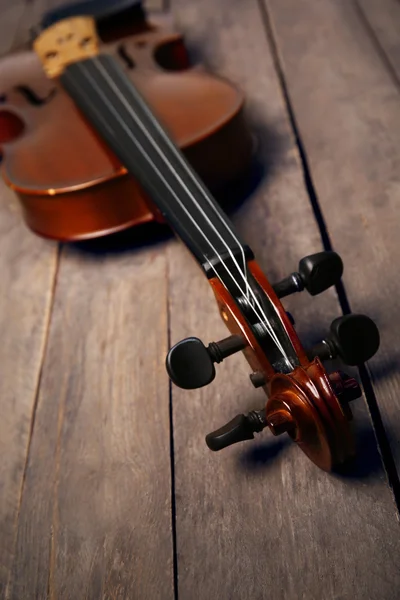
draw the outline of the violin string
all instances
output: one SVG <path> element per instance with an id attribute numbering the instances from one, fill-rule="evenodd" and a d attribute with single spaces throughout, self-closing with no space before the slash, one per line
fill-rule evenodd
<path id="1" fill-rule="evenodd" d="M 155 150 L 192 200 L 192 201 L 225 246 L 245 283 L 246 291 L 244 292 L 217 251 L 201 229 L 197 228 L 217 255 L 219 259 L 241 292 L 245 296 L 260 322 L 262 326 L 271 336 L 288 362 L 288 358 L 262 307 L 248 282 L 247 273 L 247 265 L 243 247 L 239 240 L 218 211 L 213 200 L 209 196 L 194 173 L 151 112 L 133 85 L 131 89 L 137 102 L 177 159 L 203 196 L 228 232 L 233 238 L 240 249 L 243 258 L 244 270 L 242 271 L 231 249 L 197 201 L 187 186 L 178 174 L 172 167 L 167 157 L 162 151 L 132 108 L 121 91 L 115 84 L 101 63 L 95 58 L 95 65 L 113 90 Z M 222 283 L 224 282 L 206 256 L 207 261 Z M 131 133 L 124 123 L 120 123 L 131 137 Z M 183 206 L 176 194 L 174 194 L 181 207 Z M 255 311 L 254 303 L 262 313 Z M 191 220 L 195 223 L 191 215 L 185 210 Z M 155 167 L 147 154 L 148 161 Z"/>
<path id="2" fill-rule="evenodd" d="M 175 198 L 177 202 L 187 215 L 193 224 L 208 244 L 232 279 L 237 286 L 240 292 L 245 296 L 245 293 L 230 271 L 217 250 L 193 218 L 191 214 L 180 200 L 179 197 L 171 187 L 162 174 L 142 147 L 140 146 L 141 152 L 146 156 L 147 160 L 152 166 L 164 184 Z M 208 257 L 205 257 L 210 267 L 226 288 L 224 281 L 223 281 Z M 137 147 L 139 147 L 137 140 L 133 138 L 129 129 L 125 129 Z M 252 307 L 253 309 L 262 323 L 262 315 L 266 320 L 266 314 L 261 315 Z M 125 126 L 118 115 L 113 111 L 122 125 Z M 212 227 L 214 227 L 205 214 L 204 216 Z M 89 76 L 93 85 L 96 86 L 94 80 Z M 182 186 L 186 189 L 184 183 L 181 181 Z M 273 336 L 276 336 L 275 332 L 271 331 Z M 279 346 L 279 341 L 276 337 L 276 342 Z M 112 128 L 108 128 L 112 134 Z M 239 270 L 240 270 L 239 264 L 237 265 Z M 100 114 L 96 111 L 98 115 Z"/>
<path id="3" fill-rule="evenodd" d="M 215 203 L 210 197 L 205 187 L 201 186 L 198 178 L 172 142 L 139 94 L 136 89 L 132 86 L 135 99 L 149 120 L 162 137 L 181 165 L 188 174 L 225 228 L 235 241 L 241 250 L 244 266 L 244 271 L 242 271 L 231 249 L 197 201 L 195 197 L 180 176 L 173 168 L 167 156 L 162 151 L 144 124 L 128 102 L 122 91 L 118 88 L 101 63 L 96 61 L 96 65 L 102 72 L 108 83 L 142 131 L 160 157 L 173 175 L 177 179 L 192 201 L 225 246 L 244 281 L 246 286 L 246 292 L 242 289 L 222 258 L 201 229 L 197 228 L 215 252 L 226 270 L 241 292 L 246 298 L 259 320 L 261 326 L 272 338 L 289 365 L 290 361 L 262 306 L 253 291 L 247 279 L 247 265 L 243 247 L 232 230 L 217 209 Z M 222 283 L 224 282 L 206 256 L 207 261 Z M 183 206 L 179 198 L 175 195 L 180 205 Z M 190 218 L 193 222 L 192 215 L 186 212 Z M 155 166 L 148 155 L 150 163 Z M 272 305 L 279 318 L 276 308 Z M 259 311 L 256 310 L 255 305 L 258 307 Z"/>
<path id="4" fill-rule="evenodd" d="M 157 119 L 155 119 L 148 106 L 133 86 L 133 91 L 136 100 L 139 105 L 170 150 L 185 171 L 217 217 L 228 232 L 232 237 L 239 248 L 241 252 L 243 263 L 243 272 L 247 293 L 246 297 L 250 301 L 249 294 L 250 285 L 247 279 L 247 264 L 243 246 L 232 229 L 218 210 L 215 203 L 202 183 L 196 175 L 191 167 L 183 157 L 179 151 Z M 122 94 L 120 98 L 127 109 L 131 114 L 132 108 Z M 114 85 L 114 83 L 111 79 L 109 82 L 118 94 L 119 91 Z"/>
<path id="5" fill-rule="evenodd" d="M 130 105 L 126 104 L 126 100 L 119 90 L 114 86 L 107 73 L 101 65 L 96 64 L 97 69 L 102 73 L 103 79 L 106 73 L 105 78 L 110 86 L 127 108 L 128 112 L 166 164 L 173 176 L 177 178 L 200 212 L 221 240 L 228 250 L 238 270 L 245 282 L 254 302 L 255 303 L 250 305 L 258 318 L 262 327 L 267 331 L 279 349 L 289 366 L 292 366 L 289 359 L 263 309 L 240 268 L 229 246 L 216 229 L 214 225 L 210 220 L 184 183 L 173 169 L 167 158 L 160 150 L 158 146 L 150 136 L 147 130 L 140 121 Z M 178 195 L 172 189 L 144 149 L 140 147 L 141 152 L 145 154 L 148 161 L 156 171 L 183 210 L 218 257 L 228 274 L 238 287 L 241 293 L 247 298 L 245 293 L 214 246 L 194 220 L 191 214 L 180 200 Z M 118 120 L 125 131 L 137 147 L 139 147 L 132 133 L 110 103 L 103 97 L 104 102 Z M 206 256 L 207 261 L 223 285 L 225 285 L 223 280 Z M 90 75 L 83 73 L 91 79 L 92 84 L 101 93 L 95 81 Z M 261 310 L 261 314 L 255 308 L 254 304 Z M 150 114 L 152 122 L 155 118 Z"/>
<path id="6" fill-rule="evenodd" d="M 255 304 L 261 312 L 261 314 L 256 310 L 255 306 L 251 303 L 252 308 L 259 320 L 262 326 L 264 326 L 272 338 L 287 362 L 291 366 L 290 361 L 270 323 L 263 309 L 249 284 L 247 277 L 242 271 L 233 254 L 229 246 L 192 195 L 186 185 L 172 168 L 167 158 L 150 136 L 148 131 L 142 124 L 120 91 L 115 86 L 102 66 L 96 63 L 97 69 L 126 107 L 129 113 L 168 167 L 170 171 L 180 182 L 182 186 L 191 197 L 197 208 L 226 247 L 232 258 L 239 272 L 246 284 L 247 291 L 250 293 Z M 142 146 L 140 149 L 141 153 L 146 155 L 147 160 L 155 170 L 173 196 L 217 256 L 221 262 L 228 274 L 235 283 L 242 294 L 250 300 L 248 294 L 243 290 L 230 270 L 216 249 L 196 222 L 191 214 L 180 200 L 178 195 L 174 191 L 157 168 Z M 118 120 L 123 128 L 136 146 L 139 148 L 138 144 L 132 133 L 110 103 L 103 97 L 104 102 Z M 93 77 L 83 69 L 84 76 L 91 80 L 91 85 L 97 88 L 97 92 L 101 92 Z M 210 261 L 205 257 L 214 272 L 223 285 L 225 285 L 223 280 Z M 230 233 L 232 233 L 228 226 L 221 218 L 216 210 L 216 213 Z M 90 101 L 93 110 L 99 114 Z M 149 117 L 154 121 L 154 117 L 149 113 Z M 242 250 L 243 248 L 239 241 L 237 240 Z M 81 67 L 84 66 L 80 63 L 76 63 Z M 112 129 L 108 129 L 112 134 Z"/>
<path id="7" fill-rule="evenodd" d="M 242 255 L 244 278 L 247 291 L 245 295 L 249 301 L 249 290 L 250 286 L 247 279 L 247 266 L 244 249 L 234 232 L 222 217 L 216 208 L 215 204 L 209 197 L 206 191 L 201 185 L 198 179 L 194 174 L 189 166 L 175 146 L 141 97 L 132 85 L 136 101 L 168 147 L 181 166 L 200 192 L 215 214 L 237 245 Z M 109 85 L 118 96 L 130 115 L 134 118 L 136 122 L 159 155 L 169 167 L 172 172 L 171 167 L 167 158 L 149 134 L 147 130 L 135 113 L 123 94 L 109 75 L 100 62 L 96 61 L 96 65 L 106 79 Z M 206 217 L 205 213 L 197 203 L 195 198 L 177 173 L 174 170 L 173 173 L 187 193 L 188 193 L 200 212 Z M 218 231 L 209 219 L 207 219 L 220 239 L 224 242 L 231 254 L 232 260 L 236 260 L 229 247 Z M 242 272 L 238 264 L 238 272 Z"/>

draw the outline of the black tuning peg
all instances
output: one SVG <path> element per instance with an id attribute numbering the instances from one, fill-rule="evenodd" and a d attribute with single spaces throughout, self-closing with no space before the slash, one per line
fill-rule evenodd
<path id="1" fill-rule="evenodd" d="M 242 441 L 249 440 L 254 438 L 254 433 L 262 431 L 267 425 L 265 410 L 253 411 L 246 415 L 242 414 L 238 415 L 227 424 L 211 433 L 206 436 L 206 445 L 213 451 L 218 451 L 229 446 Z"/>
<path id="2" fill-rule="evenodd" d="M 338 283 L 343 273 L 343 263 L 339 255 L 332 251 L 324 251 L 305 257 L 300 260 L 298 270 L 273 286 L 275 292 L 280 299 L 293 293 L 302 291 L 305 289 L 313 296 L 318 294 Z"/>
<path id="3" fill-rule="evenodd" d="M 245 341 L 241 336 L 233 335 L 218 342 L 212 342 L 206 347 L 201 340 L 195 337 L 187 338 L 179 342 L 171 348 L 167 356 L 166 362 L 166 366 L 169 376 L 174 383 L 178 386 L 185 389 L 195 389 L 206 385 L 212 382 L 215 376 L 215 370 L 214 363 L 220 363 L 225 358 L 243 349 L 246 345 Z"/>
<path id="4" fill-rule="evenodd" d="M 322 342 L 310 350 L 310 357 L 317 356 L 323 360 L 329 360 L 337 357 L 341 358 L 344 363 L 350 366 L 360 365 L 367 361 L 377 352 L 380 342 L 380 338 L 378 329 L 375 323 L 367 316 L 358 314 L 350 314 L 338 318 L 333 321 L 330 327 L 330 333 Z"/>

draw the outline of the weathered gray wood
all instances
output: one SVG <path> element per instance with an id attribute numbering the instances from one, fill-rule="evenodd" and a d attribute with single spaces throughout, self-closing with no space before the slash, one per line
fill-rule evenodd
<path id="1" fill-rule="evenodd" d="M 8 53 L 13 48 L 14 38 L 18 29 L 19 23 L 23 15 L 26 6 L 22 0 L 17 0 L 16 2 L 10 3 L 0 3 L 0 57 Z"/>
<path id="2" fill-rule="evenodd" d="M 2 6 L 0 1 L 0 7 L 2 24 L 1 26 L 3 35 L 0 41 L 0 56 L 14 50 L 31 47 L 31 36 L 30 29 L 40 24 L 41 17 L 45 11 L 66 4 L 65 0 L 32 0 L 26 3 L 20 0 L 6 6 Z M 163 0 L 148 0 L 142 3 L 148 13 L 155 13 L 160 12 L 163 8 Z"/>
<path id="3" fill-rule="evenodd" d="M 166 599 L 173 598 L 169 421 L 169 387 L 164 365 L 167 342 L 166 278 L 164 249 L 155 245 L 154 249 L 104 256 L 87 256 L 71 249 L 62 254 L 53 312 L 18 526 L 18 537 L 10 597 L 16 600 L 36 598 L 99 598 Z"/>
<path id="4" fill-rule="evenodd" d="M 290 95 L 320 202 L 334 246 L 343 257 L 346 266 L 344 280 L 353 311 L 369 313 L 378 323 L 382 338 L 380 351 L 369 363 L 378 401 L 395 460 L 400 468 L 400 379 L 398 342 L 399 324 L 399 309 L 398 298 L 400 287 L 398 272 L 400 257 L 399 231 L 400 103 L 398 88 L 378 53 L 376 47 L 353 4 L 345 1 L 323 0 L 315 4 L 304 0 L 268 0 Z"/>
<path id="5" fill-rule="evenodd" d="M 26 230 L 12 194 L 1 186 L 1 207 L 0 272 L 5 292 L 0 299 L 0 331 L 2 339 L 0 388 L 2 413 L 0 444 L 2 459 L 0 470 L 0 597 L 5 591 L 8 580 L 7 598 L 46 598 L 48 593 L 61 598 L 98 597 L 96 590 L 102 588 L 105 597 L 170 598 L 173 594 L 169 458 L 168 385 L 162 363 L 166 348 L 166 307 L 164 261 L 151 253 L 141 253 L 137 259 L 108 259 L 100 269 L 96 260 L 85 262 L 87 272 L 95 270 L 97 275 L 90 277 L 77 257 L 64 256 L 57 305 L 42 389 L 23 498 L 20 507 L 21 489 L 50 305 L 52 285 L 56 264 L 56 246 L 39 240 Z M 27 43 L 29 27 L 37 22 L 43 11 L 56 2 L 37 1 L 27 6 L 24 13 L 16 5 L 10 6 L 0 25 L 7 30 L 7 38 L 2 37 L 2 49 L 9 51 Z M 75 361 L 80 339 L 89 346 L 81 365 Z M 147 306 L 156 309 L 149 321 L 137 300 L 136 292 Z M 16 519 L 20 510 L 18 538 L 12 578 L 10 572 L 16 538 Z M 63 411 L 65 407 L 68 432 L 64 432 Z M 84 385 L 84 400 L 78 392 Z M 63 310 L 72 311 L 64 319 Z"/>
<path id="6" fill-rule="evenodd" d="M 396 0 L 356 0 L 358 6 L 365 21 L 367 29 L 368 27 L 372 35 L 376 40 L 378 48 L 381 48 L 391 68 L 396 75 L 400 83 L 400 3 Z"/>
<path id="7" fill-rule="evenodd" d="M 219 366 L 215 382 L 203 390 L 188 392 L 173 387 L 173 413 L 175 461 L 178 591 L 180 600 L 217 598 L 221 600 L 274 598 L 287 600 L 354 599 L 389 600 L 400 593 L 399 559 L 400 555 L 397 515 L 376 448 L 374 436 L 363 399 L 355 403 L 355 420 L 360 454 L 357 464 L 347 477 L 324 474 L 312 465 L 302 453 L 285 439 L 262 436 L 258 440 L 214 454 L 206 449 L 204 435 L 245 409 L 262 406 L 264 395 L 250 386 L 247 367 L 242 356 L 232 356 Z M 198 53 L 204 52 L 207 64 L 242 86 L 248 98 L 248 113 L 257 124 L 266 172 L 264 181 L 235 215 L 234 219 L 244 238 L 250 242 L 271 279 L 278 279 L 294 269 L 300 256 L 321 249 L 321 241 L 304 185 L 301 168 L 273 64 L 257 2 L 200 0 L 196 2 L 175 0 L 172 5 L 178 24 Z M 207 342 L 227 335 L 208 285 L 183 248 L 176 244 L 170 251 L 170 290 L 171 344 L 188 335 L 198 336 Z M 296 318 L 299 332 L 306 342 L 316 341 L 339 311 L 335 292 L 313 299 L 301 294 L 285 303 Z M 353 258 L 360 269 L 362 256 Z"/>
<path id="8" fill-rule="evenodd" d="M 25 9 L 19 20 L 13 40 L 12 50 L 19 50 L 24 48 L 28 49 L 31 45 L 31 28 L 39 25 L 43 13 L 50 7 L 66 3 L 62 0 L 34 0 L 29 2 L 25 5 Z"/>
<path id="9" fill-rule="evenodd" d="M 2 261 L 22 270 L 19 276 L 0 265 L 5 290 L 11 284 L 11 291 L 6 298 L 0 328 L 7 358 L 1 361 L 5 370 L 0 385 L 5 405 L 11 403 L 10 392 L 15 393 L 16 407 L 3 418 L 1 445 L 2 453 L 1 480 L 4 492 L 0 507 L 1 559 L 0 596 L 9 580 L 7 598 L 64 598 L 98 597 L 99 588 L 109 598 L 171 598 L 173 592 L 169 457 L 168 384 L 163 365 L 167 334 L 164 260 L 156 256 L 157 252 L 141 253 L 135 258 L 81 259 L 73 254 L 64 255 L 60 272 L 57 301 L 30 456 L 22 503 L 19 508 L 22 481 L 30 429 L 30 419 L 37 386 L 38 366 L 43 350 L 44 325 L 49 318 L 47 304 L 54 266 L 49 270 L 49 256 L 55 256 L 55 247 L 27 234 L 19 214 L 10 213 L 14 220 L 3 218 Z M 28 29 L 52 3 L 37 1 L 27 7 L 12 38 L 11 50 L 26 43 Z M 9 574 L 14 549 L 18 509 L 20 514 L 16 552 L 11 580 Z M 16 388 L 11 363 L 24 372 Z M 31 294 L 16 301 L 15 296 L 26 285 Z M 11 320 L 12 310 L 25 316 L 19 324 Z M 25 351 L 21 350 L 22 338 L 30 338 Z M 4 198 L 16 210 L 11 193 Z M 21 391 L 28 387 L 31 392 L 21 399 Z M 79 362 L 79 348 L 84 349 L 84 357 Z M 146 306 L 156 312 L 146 316 Z M 27 263 L 24 269 L 14 258 Z M 138 303 L 137 292 L 145 307 Z M 21 251 L 21 230 L 24 237 Z"/>
<path id="10" fill-rule="evenodd" d="M 0 180 L 0 273 L 1 283 L 0 304 L 0 410 L 1 414 L 0 431 L 0 597 L 4 596 L 9 577 L 16 535 L 16 525 L 30 436 L 31 422 L 33 416 L 52 297 L 52 286 L 57 259 L 55 250 L 43 241 L 37 239 L 25 228 L 15 199 L 11 191 Z M 19 20 L 24 10 L 23 2 L 10 3 L 3 0 L 0 5 L 0 56 L 9 51 L 12 46 Z"/>
<path id="11" fill-rule="evenodd" d="M 57 257 L 53 246 L 33 236 L 25 227 L 12 193 L 0 181 L 0 278 L 1 282 L 0 301 L 0 478 L 0 597 L 3 597 L 9 576 L 16 535 L 16 521 L 18 513 L 26 459 L 43 355 L 52 296 L 52 289 Z"/>
<path id="12" fill-rule="evenodd" d="M 167 9 L 166 4 L 167 4 L 166 0 L 146 0 L 142 3 L 144 7 L 147 12 L 157 12 Z"/>

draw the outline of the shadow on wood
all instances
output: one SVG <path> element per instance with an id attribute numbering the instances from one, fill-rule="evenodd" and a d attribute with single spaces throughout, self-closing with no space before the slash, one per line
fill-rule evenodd
<path id="1" fill-rule="evenodd" d="M 281 453 L 286 451 L 288 447 L 292 442 L 288 436 L 282 436 L 278 438 L 273 438 L 270 435 L 269 439 L 262 443 L 254 443 L 248 442 L 249 446 L 243 447 L 243 452 L 238 455 L 238 464 L 240 468 L 247 472 L 259 472 L 264 473 L 268 468 Z M 268 436 L 268 431 L 264 434 Z"/>
<path id="2" fill-rule="evenodd" d="M 373 431 L 369 426 L 356 432 L 356 442 L 357 454 L 354 460 L 336 469 L 334 475 L 339 478 L 346 479 L 363 479 L 374 475 L 378 476 L 382 469 L 382 464 L 380 455 L 377 449 L 375 435 Z"/>
<path id="3" fill-rule="evenodd" d="M 251 127 L 254 132 L 255 144 L 255 154 L 250 168 L 246 176 L 234 181 L 230 185 L 215 191 L 214 196 L 228 215 L 233 216 L 236 210 L 246 202 L 257 190 L 261 182 L 267 180 L 272 173 L 275 164 L 279 164 L 281 152 L 283 148 L 283 140 L 279 138 L 278 134 L 264 123 L 255 121 L 253 116 Z M 171 238 L 172 234 L 168 226 L 153 222 L 138 226 L 101 238 L 73 243 L 71 247 L 82 253 L 97 254 L 119 253 L 131 251 L 135 249 L 163 242 Z M 266 164 L 265 159 L 266 152 L 271 158 L 270 163 Z"/>
<path id="4" fill-rule="evenodd" d="M 364 426 L 355 432 L 357 452 L 355 459 L 335 469 L 331 476 L 343 479 L 361 480 L 375 475 L 379 475 L 382 469 L 380 456 L 376 446 L 376 441 L 374 433 L 372 429 Z M 239 468 L 247 472 L 258 472 L 264 475 L 269 468 L 281 453 L 285 454 L 293 442 L 287 435 L 283 435 L 277 439 L 271 438 L 261 443 L 256 443 L 249 441 L 248 444 L 238 456 L 238 462 Z"/>

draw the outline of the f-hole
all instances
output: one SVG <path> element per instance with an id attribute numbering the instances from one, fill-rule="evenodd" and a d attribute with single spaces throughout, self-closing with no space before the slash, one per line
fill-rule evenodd
<path id="1" fill-rule="evenodd" d="M 14 87 L 14 90 L 19 92 L 31 105 L 37 106 L 41 106 L 45 104 L 51 100 L 56 93 L 56 89 L 54 88 L 44 97 L 40 97 L 36 92 L 29 87 L 24 85 L 19 85 Z"/>
<path id="2" fill-rule="evenodd" d="M 166 42 L 157 47 L 154 53 L 155 60 L 159 66 L 168 71 L 179 71 L 188 69 L 191 65 L 189 55 L 183 42 L 183 38 Z"/>
<path id="3" fill-rule="evenodd" d="M 131 57 L 127 52 L 125 46 L 122 44 L 118 47 L 117 52 L 120 57 L 125 63 L 128 68 L 128 69 L 132 69 L 136 66 L 134 61 Z"/>
<path id="4" fill-rule="evenodd" d="M 12 141 L 21 135 L 24 131 L 25 125 L 22 119 L 15 113 L 6 109 L 0 109 L 0 144 L 4 144 L 8 142 Z"/>

